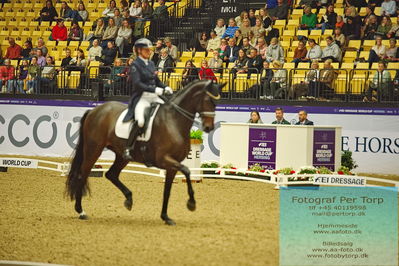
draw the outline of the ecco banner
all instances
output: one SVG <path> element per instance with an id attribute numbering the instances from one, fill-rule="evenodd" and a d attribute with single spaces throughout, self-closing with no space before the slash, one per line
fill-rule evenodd
<path id="1" fill-rule="evenodd" d="M 23 168 L 37 168 L 38 164 L 38 160 L 19 158 L 0 158 L 0 167 L 4 167 Z"/>
<path id="2" fill-rule="evenodd" d="M 345 186 L 349 186 L 347 185 L 356 186 L 366 186 L 366 180 L 364 177 L 356 176 L 350 176 L 324 175 L 318 175 L 320 176 L 315 176 L 313 180 L 313 184 L 320 185 L 324 185 Z"/>

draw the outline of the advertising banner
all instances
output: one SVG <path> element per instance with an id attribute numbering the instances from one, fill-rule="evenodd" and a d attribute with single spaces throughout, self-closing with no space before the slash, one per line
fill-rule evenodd
<path id="1" fill-rule="evenodd" d="M 249 133 L 248 168 L 255 164 L 259 164 L 265 168 L 263 169 L 275 169 L 276 161 L 276 128 L 263 128 L 249 127 Z"/>
<path id="2" fill-rule="evenodd" d="M 325 167 L 333 171 L 334 171 L 335 161 L 335 129 L 320 129 L 314 128 L 313 145 L 313 166 L 318 167 Z"/>

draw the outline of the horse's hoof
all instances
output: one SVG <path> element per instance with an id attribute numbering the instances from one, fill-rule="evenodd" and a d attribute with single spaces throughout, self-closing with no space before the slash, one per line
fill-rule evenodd
<path id="1" fill-rule="evenodd" d="M 196 209 L 196 204 L 195 200 L 191 201 L 192 200 L 188 200 L 187 203 L 187 208 L 191 211 L 195 211 Z"/>
<path id="2" fill-rule="evenodd" d="M 175 226 L 177 224 L 171 219 L 166 219 L 165 222 L 165 224 L 172 226 Z"/>
<path id="3" fill-rule="evenodd" d="M 130 199 L 126 199 L 124 203 L 124 207 L 125 206 L 127 210 L 131 211 L 132 209 L 133 201 Z"/>
<path id="4" fill-rule="evenodd" d="M 87 214 L 83 211 L 83 212 L 80 213 L 78 218 L 81 220 L 88 220 L 89 218 Z"/>

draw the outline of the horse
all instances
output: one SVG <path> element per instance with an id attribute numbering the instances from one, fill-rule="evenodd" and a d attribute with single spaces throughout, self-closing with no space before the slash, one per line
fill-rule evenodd
<path id="1" fill-rule="evenodd" d="M 186 179 L 189 198 L 187 202 L 187 208 L 191 211 L 196 210 L 196 203 L 190 177 L 190 170 L 181 163 L 186 157 L 190 150 L 190 132 L 197 113 L 198 113 L 202 121 L 202 130 L 208 133 L 214 129 L 214 123 L 216 100 L 220 99 L 219 92 L 226 84 L 218 84 L 208 80 L 200 80 L 191 83 L 173 95 L 170 99 L 160 106 L 153 123 L 151 138 L 146 142 L 137 141 L 134 149 L 131 154 L 136 162 L 143 163 L 149 163 L 158 168 L 166 170 L 161 218 L 168 226 L 177 224 L 167 215 L 168 202 L 173 181 L 178 170 L 183 173 Z M 126 147 L 127 140 L 115 136 L 115 128 L 116 122 L 121 113 L 127 108 L 126 104 L 118 102 L 107 102 L 91 110 L 86 111 L 80 121 L 79 136 L 72 160 L 66 183 L 66 193 L 72 201 L 75 200 L 75 211 L 79 214 L 78 219 L 89 219 L 82 207 L 82 198 L 90 191 L 87 178 L 93 166 L 105 147 L 115 153 L 115 159 L 109 170 L 105 173 L 105 177 L 113 183 L 125 196 L 124 206 L 131 211 L 133 204 L 133 194 L 119 179 L 120 172 L 130 162 L 122 157 L 123 152 Z"/>

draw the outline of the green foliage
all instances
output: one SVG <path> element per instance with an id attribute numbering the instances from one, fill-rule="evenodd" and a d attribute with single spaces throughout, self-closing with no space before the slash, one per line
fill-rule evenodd
<path id="1" fill-rule="evenodd" d="M 288 167 L 287 168 L 283 168 L 275 172 L 277 174 L 290 175 L 296 172 L 292 169 L 294 168 Z"/>
<path id="2" fill-rule="evenodd" d="M 253 165 L 249 168 L 249 171 L 258 172 L 264 172 L 264 168 L 259 164 L 257 163 Z"/>
<path id="3" fill-rule="evenodd" d="M 212 161 L 208 161 L 210 162 L 204 162 L 201 164 L 201 168 L 219 168 L 220 166 L 218 162 Z"/>
<path id="4" fill-rule="evenodd" d="M 349 151 L 343 151 L 341 155 L 341 165 L 349 169 L 349 171 L 354 169 L 358 167 L 358 166 L 354 160 L 353 160 L 352 156 L 352 152 L 348 150 Z"/>
<path id="5" fill-rule="evenodd" d="M 302 168 L 301 168 L 298 174 L 315 174 L 317 173 L 317 169 L 313 167 L 304 167 Z"/>
<path id="6" fill-rule="evenodd" d="M 354 175 L 351 173 L 349 168 L 345 166 L 341 166 L 338 170 L 338 173 L 341 172 L 346 175 Z"/>
<path id="7" fill-rule="evenodd" d="M 203 139 L 203 131 L 199 130 L 191 130 L 190 135 L 190 139 L 204 140 Z"/>
<path id="8" fill-rule="evenodd" d="M 319 174 L 332 174 L 332 171 L 329 169 L 325 167 L 319 167 L 318 170 L 317 170 Z"/>

